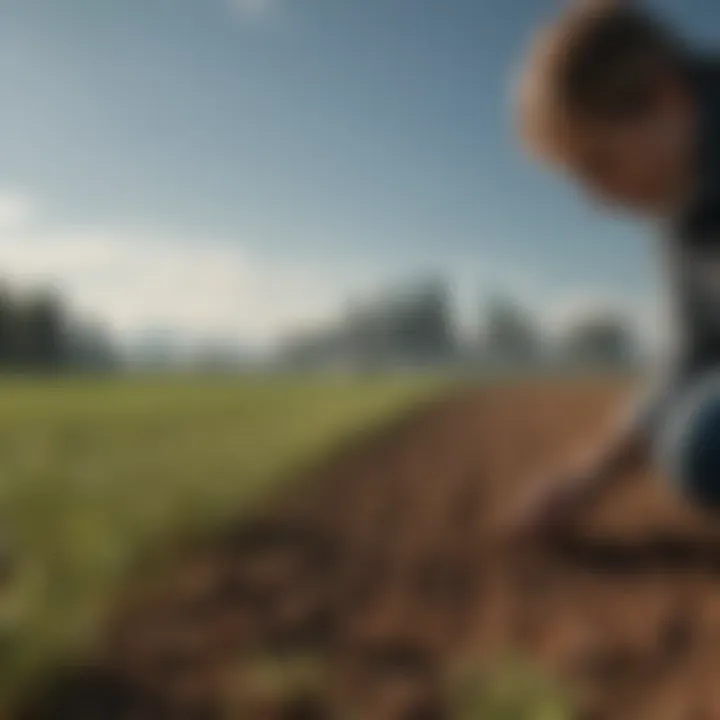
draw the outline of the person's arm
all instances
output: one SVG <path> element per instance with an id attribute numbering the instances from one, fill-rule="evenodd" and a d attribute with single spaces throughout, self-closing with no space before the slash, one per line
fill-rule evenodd
<path id="1" fill-rule="evenodd" d="M 529 497 L 525 498 L 513 523 L 513 529 L 521 536 L 539 536 L 554 535 L 567 529 L 573 524 L 581 510 L 618 481 L 642 466 L 649 454 L 647 436 L 639 416 L 630 422 L 624 419 L 616 424 L 612 431 L 601 438 L 600 442 L 578 457 L 574 457 L 561 471 L 546 479 L 538 481 Z"/>
<path id="2" fill-rule="evenodd" d="M 620 479 L 639 470 L 647 463 L 650 453 L 648 435 L 641 423 L 628 424 L 620 423 L 619 427 L 600 442 L 599 446 L 579 469 L 580 476 L 579 482 L 585 486 L 579 489 L 585 496 L 594 495 Z"/>
<path id="3" fill-rule="evenodd" d="M 639 398 L 635 398 L 620 414 L 612 419 L 612 423 L 586 451 L 571 458 L 569 462 L 552 476 L 539 481 L 520 509 L 519 517 L 515 519 L 515 529 L 522 535 L 551 535 L 563 531 L 572 525 L 583 508 L 615 484 L 644 467 L 649 461 L 652 442 L 668 402 L 688 371 L 688 353 L 673 356 L 643 389 Z"/>

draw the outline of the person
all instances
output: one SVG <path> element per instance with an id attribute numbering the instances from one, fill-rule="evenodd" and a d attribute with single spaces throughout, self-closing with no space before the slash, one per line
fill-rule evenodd
<path id="1" fill-rule="evenodd" d="M 661 425 L 670 408 L 695 379 L 720 364 L 720 64 L 711 56 L 694 50 L 648 10 L 630 0 L 585 0 L 572 5 L 554 22 L 537 35 L 523 69 L 518 97 L 518 128 L 524 144 L 534 156 L 578 180 L 582 188 L 603 204 L 648 216 L 660 225 L 659 250 L 667 272 L 674 324 L 673 343 L 663 362 L 664 370 L 639 402 L 634 402 L 600 445 L 578 460 L 546 489 L 545 485 L 523 508 L 518 521 L 522 532 L 546 532 L 569 527 L 581 506 L 614 482 L 648 462 Z"/>

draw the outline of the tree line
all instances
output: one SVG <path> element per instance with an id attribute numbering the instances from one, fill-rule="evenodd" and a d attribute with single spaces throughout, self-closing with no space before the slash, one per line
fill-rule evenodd
<path id="1" fill-rule="evenodd" d="M 560 337 L 551 337 L 532 313 L 508 296 L 493 296 L 478 309 L 475 331 L 468 336 L 458 332 L 449 285 L 438 278 L 395 287 L 368 299 L 351 301 L 336 323 L 297 334 L 281 343 L 270 361 L 275 367 L 297 369 L 326 369 L 336 367 L 366 371 L 424 366 L 524 367 L 551 364 L 609 367 L 627 366 L 639 356 L 639 342 L 627 318 L 611 313 L 592 313 L 580 318 Z M 103 371 L 115 370 L 132 363 L 132 351 L 121 352 L 104 326 L 83 321 L 73 314 L 58 293 L 47 289 L 27 293 L 11 292 L 7 286 L 0 286 L 0 371 L 44 372 Z M 248 360 L 233 347 L 221 345 L 203 348 L 185 360 L 169 348 L 151 365 L 155 369 L 180 366 L 194 370 L 220 368 L 224 370 L 248 366 Z M 136 356 L 136 365 L 144 366 Z"/>
<path id="2" fill-rule="evenodd" d="M 542 364 L 555 364 L 612 367 L 632 364 L 640 354 L 639 343 L 634 329 L 628 319 L 616 313 L 598 311 L 581 317 L 559 337 L 551 337 L 535 316 L 514 299 L 503 295 L 494 296 L 478 310 L 476 330 L 468 337 L 457 332 L 449 287 L 436 279 L 391 291 L 367 301 L 351 303 L 344 314 L 335 324 L 291 337 L 280 347 L 278 357 L 281 363 L 292 367 L 321 368 L 335 366 L 369 369 L 388 366 L 450 363 L 483 366 L 532 366 Z"/>
<path id="3" fill-rule="evenodd" d="M 27 293 L 12 292 L 6 287 L 0 287 L 0 370 L 51 372 L 81 370 L 104 370 L 114 368 L 117 362 L 117 352 L 111 340 L 101 326 L 82 322 L 72 316 L 59 295 L 51 290 L 45 289 Z"/>

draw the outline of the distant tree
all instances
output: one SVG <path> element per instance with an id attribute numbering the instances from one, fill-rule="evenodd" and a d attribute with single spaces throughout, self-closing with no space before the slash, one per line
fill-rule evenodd
<path id="1" fill-rule="evenodd" d="M 421 285 L 408 297 L 400 308 L 395 329 L 399 343 L 411 354 L 419 358 L 437 358 L 446 357 L 454 348 L 454 341 L 448 289 L 445 284 L 437 280 L 432 280 Z"/>
<path id="2" fill-rule="evenodd" d="M 345 315 L 339 323 L 301 333 L 283 342 L 278 352 L 280 362 L 292 366 L 310 368 L 334 366 L 371 370 L 395 364 L 431 361 L 448 359 L 456 350 L 449 295 L 446 285 L 442 281 L 431 280 L 408 286 L 397 287 L 366 301 L 349 303 Z"/>
<path id="3" fill-rule="evenodd" d="M 9 292 L 0 285 L 0 368 L 7 367 L 15 361 L 18 349 L 18 327 L 17 308 L 13 298 Z"/>
<path id="4" fill-rule="evenodd" d="M 497 295 L 492 298 L 487 306 L 485 327 L 486 347 L 486 354 L 496 360 L 518 363 L 536 361 L 540 352 L 540 333 L 534 318 L 518 303 L 508 297 Z"/>
<path id="5" fill-rule="evenodd" d="M 41 290 L 21 297 L 0 283 L 0 370 L 51 371 L 62 369 L 95 370 L 108 370 L 116 368 L 119 363 L 119 354 L 113 340 L 99 323 L 81 323 L 70 316 L 60 296 L 53 291 Z"/>
<path id="6" fill-rule="evenodd" d="M 67 346 L 68 328 L 66 324 L 65 310 L 58 296 L 50 292 L 41 292 L 31 296 L 19 305 L 18 322 L 18 359 L 21 365 L 45 370 L 58 369 L 64 365 L 67 358 Z"/>
<path id="7" fill-rule="evenodd" d="M 584 364 L 608 366 L 627 364 L 637 356 L 637 344 L 635 335 L 628 320 L 618 314 L 610 312 L 594 312 L 576 321 L 566 333 L 564 342 L 565 354 L 568 360 Z"/>

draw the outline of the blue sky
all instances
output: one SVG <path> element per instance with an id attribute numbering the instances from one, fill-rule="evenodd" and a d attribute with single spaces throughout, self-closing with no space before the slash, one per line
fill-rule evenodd
<path id="1" fill-rule="evenodd" d="M 368 292 L 394 279 L 437 270 L 453 281 L 465 318 L 482 294 L 507 287 L 552 321 L 587 303 L 617 303 L 644 321 L 652 310 L 652 263 L 645 229 L 627 220 L 602 217 L 563 182 L 526 162 L 514 141 L 509 113 L 513 71 L 531 31 L 560 5 L 552 0 L 95 0 L 0 0 L 0 271 L 24 282 L 56 282 L 79 309 L 97 314 L 126 334 L 157 324 L 188 333 L 222 335 L 262 344 L 291 328 L 331 317 L 347 294 Z M 655 5 L 693 36 L 711 43 L 718 39 L 706 30 L 719 27 L 720 8 L 714 0 L 656 1 Z"/>

